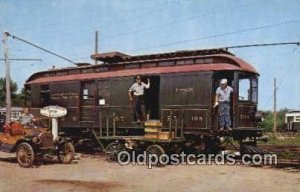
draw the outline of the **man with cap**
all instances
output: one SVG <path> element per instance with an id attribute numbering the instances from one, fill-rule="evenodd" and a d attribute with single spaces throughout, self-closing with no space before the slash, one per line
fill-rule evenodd
<path id="1" fill-rule="evenodd" d="M 34 123 L 38 120 L 30 113 L 30 109 L 26 107 L 25 108 L 24 106 L 23 111 L 18 119 L 18 120 L 24 127 L 25 128 L 32 128 L 34 127 Z"/>
<path id="2" fill-rule="evenodd" d="M 216 108 L 219 104 L 218 112 L 219 110 L 219 118 L 220 130 L 224 130 L 224 128 L 229 129 L 227 130 L 232 130 L 231 127 L 230 108 L 230 96 L 233 91 L 233 88 L 227 85 L 227 79 L 222 79 L 219 86 L 216 91 L 215 102 L 214 108 L 215 106 Z"/>
<path id="3" fill-rule="evenodd" d="M 145 89 L 149 89 L 150 87 L 150 81 L 148 77 L 148 83 L 146 84 L 141 80 L 141 76 L 137 76 L 136 78 L 136 82 L 129 88 L 128 94 L 130 102 L 133 102 L 134 106 L 134 110 L 136 115 L 137 121 L 137 123 L 140 123 L 143 118 L 144 121 L 145 117 L 145 108 L 144 93 Z M 132 96 L 133 93 L 133 98 Z"/>

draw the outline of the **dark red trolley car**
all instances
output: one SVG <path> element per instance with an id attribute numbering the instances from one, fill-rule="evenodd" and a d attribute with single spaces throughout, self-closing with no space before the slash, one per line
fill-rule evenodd
<path id="1" fill-rule="evenodd" d="M 86 64 L 80 64 L 76 67 L 49 70 L 33 74 L 26 82 L 26 87 L 30 92 L 30 104 L 33 112 L 37 114 L 40 108 L 49 105 L 58 105 L 68 109 L 68 114 L 60 122 L 60 131 L 64 131 L 79 144 L 86 143 L 90 141 L 97 143 L 108 152 L 118 149 L 122 150 L 129 146 L 134 148 L 148 151 L 154 148 L 163 153 L 169 151 L 177 151 L 183 149 L 192 150 L 200 146 L 207 151 L 216 151 L 222 144 L 222 137 L 229 137 L 237 140 L 242 144 L 245 139 L 254 146 L 263 133 L 258 126 L 259 117 L 257 111 L 258 85 L 258 73 L 251 65 L 223 49 L 183 51 L 159 54 L 131 56 L 117 52 L 98 54 L 90 56 L 101 63 L 96 65 Z M 145 126 L 136 123 L 132 107 L 128 99 L 128 90 L 133 82 L 136 75 L 142 75 L 145 79 L 150 77 L 151 87 L 147 92 L 145 100 L 150 112 L 150 119 L 157 123 L 161 123 L 160 127 L 163 132 L 169 132 L 168 136 L 162 139 L 145 137 Z M 218 131 L 217 113 L 213 107 L 215 91 L 221 78 L 227 78 L 229 85 L 233 87 L 234 91 L 231 104 L 231 114 L 233 125 L 233 132 L 222 132 Z"/>

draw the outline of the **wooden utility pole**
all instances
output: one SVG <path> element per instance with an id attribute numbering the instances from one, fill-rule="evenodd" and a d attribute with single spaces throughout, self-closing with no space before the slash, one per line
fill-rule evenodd
<path id="1" fill-rule="evenodd" d="M 95 54 L 98 54 L 98 31 L 95 31 Z M 95 64 L 98 64 L 98 62 L 96 58 L 95 60 Z"/>
<path id="2" fill-rule="evenodd" d="M 41 59 L 20 58 L 16 59 L 9 59 L 9 54 L 8 41 L 8 37 L 11 35 L 7 32 L 4 32 L 3 35 L 3 39 L 4 55 L 4 59 L 0 58 L 0 60 L 4 60 L 5 66 L 5 71 L 6 89 L 6 118 L 5 122 L 6 124 L 10 123 L 11 115 L 11 103 L 12 105 L 11 98 L 11 88 L 10 84 L 11 80 L 10 75 L 10 62 L 11 60 L 20 61 L 41 61 Z"/>
<path id="3" fill-rule="evenodd" d="M 6 123 L 7 125 L 10 121 L 11 111 L 11 96 L 10 79 L 10 65 L 9 61 L 8 46 L 8 34 L 9 33 L 5 32 L 3 34 L 3 38 L 4 54 L 5 68 L 5 72 L 6 78 L 5 76 L 6 82 Z"/>
<path id="4" fill-rule="evenodd" d="M 276 78 L 274 78 L 274 105 L 273 110 L 274 116 L 274 120 L 273 133 L 276 134 L 277 132 L 277 116 L 276 105 L 277 99 L 276 97 L 277 91 Z"/>

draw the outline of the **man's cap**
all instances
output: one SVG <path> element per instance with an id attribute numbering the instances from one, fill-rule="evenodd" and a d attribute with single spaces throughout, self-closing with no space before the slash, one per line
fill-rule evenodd
<path id="1" fill-rule="evenodd" d="M 227 79 L 222 79 L 220 83 L 222 84 L 226 84 L 227 83 Z"/>
<path id="2" fill-rule="evenodd" d="M 141 79 L 141 76 L 139 75 L 135 77 L 137 78 L 135 79 Z"/>

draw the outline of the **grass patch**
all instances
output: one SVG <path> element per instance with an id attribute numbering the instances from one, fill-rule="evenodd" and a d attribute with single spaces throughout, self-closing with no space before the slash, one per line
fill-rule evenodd
<path id="1" fill-rule="evenodd" d="M 259 141 L 258 144 L 260 145 L 264 145 L 281 146 L 293 146 L 300 147 L 300 136 L 299 134 L 290 136 L 286 136 L 279 134 L 275 137 L 275 136 L 271 134 L 267 134 L 268 138 L 268 142 L 263 142 Z"/>
<path id="2" fill-rule="evenodd" d="M 286 151 L 278 154 L 280 158 L 287 159 L 293 159 L 299 156 L 298 154 L 293 152 Z"/>

